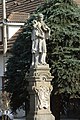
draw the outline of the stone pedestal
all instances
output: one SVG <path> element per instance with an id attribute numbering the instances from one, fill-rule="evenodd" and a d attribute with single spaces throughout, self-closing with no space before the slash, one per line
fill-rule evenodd
<path id="1" fill-rule="evenodd" d="M 50 73 L 49 65 L 48 64 L 46 65 L 40 65 L 30 68 L 30 72 L 28 76 L 27 74 L 26 77 L 29 82 L 28 90 L 30 97 L 30 110 L 27 116 L 27 120 L 55 120 L 55 117 L 51 114 L 50 107 L 50 94 L 52 89 L 51 82 L 52 78 L 53 78 Z"/>

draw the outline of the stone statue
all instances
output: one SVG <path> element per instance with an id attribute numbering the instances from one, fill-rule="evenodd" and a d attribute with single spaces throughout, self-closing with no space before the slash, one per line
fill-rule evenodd
<path id="1" fill-rule="evenodd" d="M 47 53 L 46 46 L 46 39 L 48 39 L 50 35 L 50 28 L 44 23 L 43 18 L 43 14 L 39 14 L 38 17 L 38 19 L 37 20 L 33 20 L 33 29 L 31 37 L 32 43 L 32 66 L 40 64 L 46 64 L 46 51 Z"/>
<path id="2" fill-rule="evenodd" d="M 50 92 L 48 88 L 46 87 L 41 86 L 38 88 L 34 88 L 35 91 L 37 95 L 38 105 L 36 106 L 40 109 L 47 109 L 49 106 L 49 100 Z"/>
<path id="3" fill-rule="evenodd" d="M 33 20 L 33 29 L 31 38 L 32 42 L 32 66 L 35 65 L 39 64 L 40 63 L 39 59 L 39 55 L 40 49 L 39 48 L 40 44 L 40 40 L 43 39 L 43 35 L 44 35 L 42 30 L 39 29 L 38 22 L 35 20 Z"/>

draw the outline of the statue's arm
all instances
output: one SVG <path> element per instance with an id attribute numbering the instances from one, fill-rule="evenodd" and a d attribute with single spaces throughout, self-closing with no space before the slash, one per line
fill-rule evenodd
<path id="1" fill-rule="evenodd" d="M 40 34 L 38 30 L 37 29 L 35 35 L 39 38 L 43 39 L 44 37 L 41 33 Z"/>
<path id="2" fill-rule="evenodd" d="M 43 22 L 42 21 L 42 26 L 41 26 L 44 31 L 46 32 L 50 32 L 50 28 Z"/>

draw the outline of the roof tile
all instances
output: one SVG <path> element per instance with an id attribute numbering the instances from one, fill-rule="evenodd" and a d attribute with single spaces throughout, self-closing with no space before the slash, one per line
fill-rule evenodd
<path id="1" fill-rule="evenodd" d="M 7 18 L 10 17 L 8 16 L 14 12 L 20 12 L 18 13 L 22 12 L 27 13 L 32 13 L 36 8 L 37 7 L 41 4 L 45 3 L 44 2 L 44 0 L 31 0 L 33 1 L 29 0 L 10 0 L 12 1 L 7 1 L 6 4 L 6 8 Z M 0 18 L 2 18 L 2 4 L 0 4 Z"/>
<path id="2" fill-rule="evenodd" d="M 30 14 L 29 13 L 21 12 L 12 12 L 7 19 L 9 22 L 25 22 L 30 16 Z"/>

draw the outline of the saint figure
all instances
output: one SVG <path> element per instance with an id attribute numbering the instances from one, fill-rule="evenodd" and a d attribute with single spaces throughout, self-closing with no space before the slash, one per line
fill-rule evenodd
<path id="1" fill-rule="evenodd" d="M 50 28 L 44 23 L 43 18 L 43 14 L 39 14 L 38 16 L 38 20 L 33 20 L 33 29 L 31 38 L 32 42 L 32 66 L 42 64 L 44 64 L 42 65 L 46 64 L 46 51 L 47 53 L 46 46 L 46 39 L 48 39 L 50 35 Z"/>

